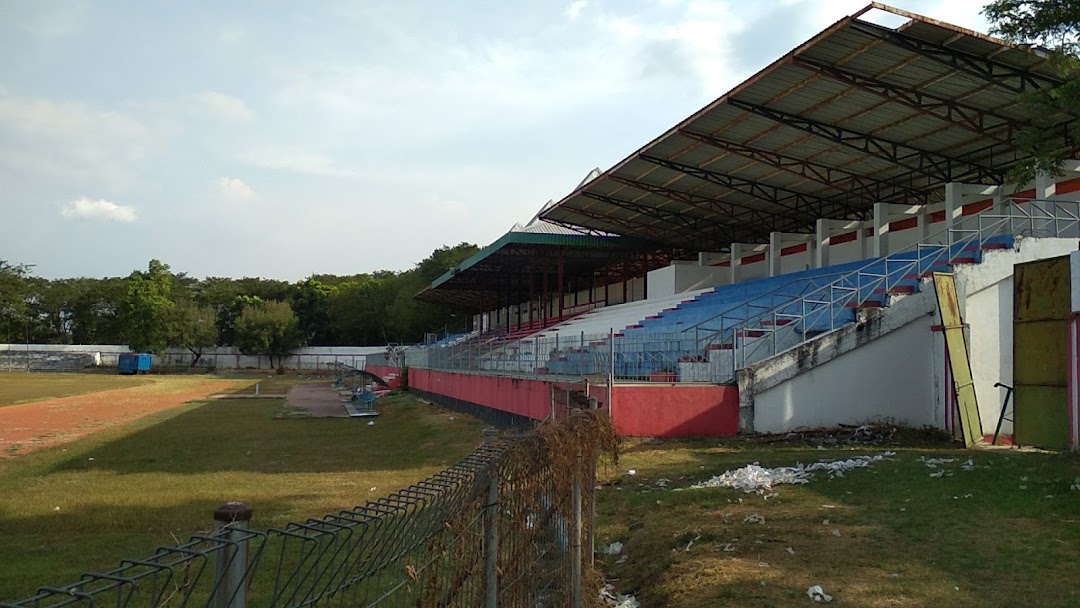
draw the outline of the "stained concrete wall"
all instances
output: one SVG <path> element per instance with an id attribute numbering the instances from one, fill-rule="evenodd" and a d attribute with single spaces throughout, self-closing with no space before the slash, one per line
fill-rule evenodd
<path id="1" fill-rule="evenodd" d="M 753 395 L 753 429 L 759 432 L 785 432 L 800 427 L 832 426 L 838 424 L 856 424 L 874 420 L 891 419 L 917 426 L 934 424 L 934 373 L 932 360 L 928 356 L 934 344 L 930 328 L 933 317 L 923 314 L 905 325 L 872 338 L 868 341 L 821 364 L 811 366 L 787 380 Z M 800 356 L 793 351 L 788 356 Z"/>

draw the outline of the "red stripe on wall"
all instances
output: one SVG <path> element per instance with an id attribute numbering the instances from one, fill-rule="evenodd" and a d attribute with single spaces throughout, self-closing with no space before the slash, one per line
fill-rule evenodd
<path id="1" fill-rule="evenodd" d="M 888 228 L 889 232 L 896 232 L 917 227 L 918 225 L 918 217 L 912 217 L 901 220 L 894 221 L 889 223 Z"/>
<path id="2" fill-rule="evenodd" d="M 961 213 L 963 216 L 967 216 L 976 214 L 990 208 L 993 203 L 993 199 L 989 199 L 972 203 L 962 206 Z"/>
<path id="3" fill-rule="evenodd" d="M 857 240 L 857 231 L 850 232 L 838 235 L 832 236 L 829 238 L 829 242 L 830 246 L 833 245 L 841 244 Z"/>
<path id="4" fill-rule="evenodd" d="M 766 258 L 766 253 L 762 253 L 740 258 L 740 265 L 746 265 L 762 261 Z"/>
<path id="5" fill-rule="evenodd" d="M 783 248 L 781 250 L 781 256 L 790 255 L 800 253 L 807 251 L 808 247 L 807 243 L 803 243 Z"/>
<path id="6" fill-rule="evenodd" d="M 1061 182 L 1056 185 L 1056 194 L 1066 194 L 1078 191 L 1080 191 L 1080 178 L 1075 178 Z"/>

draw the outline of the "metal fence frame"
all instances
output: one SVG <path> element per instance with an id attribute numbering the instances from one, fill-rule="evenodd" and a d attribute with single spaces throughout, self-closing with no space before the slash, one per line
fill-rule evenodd
<path id="1" fill-rule="evenodd" d="M 239 503 L 228 503 L 215 511 L 215 530 L 197 534 L 180 546 L 162 547 L 146 558 L 121 560 L 120 566 L 106 572 L 85 574 L 77 582 L 59 587 L 41 587 L 33 596 L 14 602 L 0 602 L 0 608 L 56 608 L 70 606 L 203 606 L 217 608 L 243 608 L 247 606 L 361 606 L 375 608 L 394 606 L 582 606 L 583 543 L 591 541 L 591 524 L 582 514 L 591 512 L 595 460 L 585 463 L 580 454 L 570 474 L 537 433 L 496 440 L 489 434 L 486 443 L 460 462 L 431 477 L 381 499 L 345 511 L 263 532 L 249 527 L 251 509 Z M 560 424 L 580 424 L 580 414 Z"/>

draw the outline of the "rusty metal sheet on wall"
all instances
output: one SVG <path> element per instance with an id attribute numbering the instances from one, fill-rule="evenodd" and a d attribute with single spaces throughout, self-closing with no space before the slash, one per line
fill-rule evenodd
<path id="1" fill-rule="evenodd" d="M 965 443 L 969 447 L 983 439 L 983 433 L 969 359 L 962 318 L 956 293 L 954 276 L 950 273 L 933 273 L 933 279 L 944 330 L 944 334 L 954 386 L 955 396 Z"/>
<path id="2" fill-rule="evenodd" d="M 1014 438 L 1017 443 L 1052 449 L 1065 449 L 1069 443 L 1069 426 L 1067 404 L 1068 376 L 1068 327 L 1071 310 L 1071 270 L 1068 256 L 1015 265 L 1014 277 L 1014 307 L 1013 372 L 1015 414 Z"/>

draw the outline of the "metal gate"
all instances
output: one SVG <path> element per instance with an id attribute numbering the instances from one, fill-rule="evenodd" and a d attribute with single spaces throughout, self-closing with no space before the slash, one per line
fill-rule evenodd
<path id="1" fill-rule="evenodd" d="M 1069 442 L 1069 425 L 1067 407 L 1068 365 L 1068 340 L 1070 307 L 1070 262 L 1067 256 L 1015 265 L 1014 278 L 1013 378 L 1015 389 L 1014 439 L 1017 443 L 1052 449 L 1067 449 Z"/>

